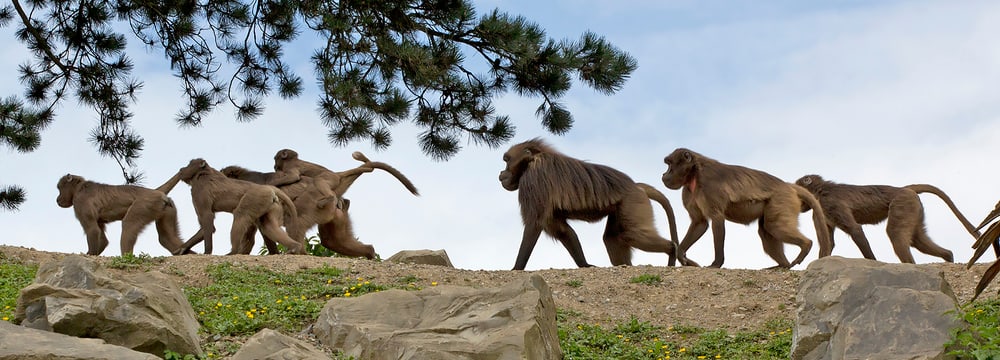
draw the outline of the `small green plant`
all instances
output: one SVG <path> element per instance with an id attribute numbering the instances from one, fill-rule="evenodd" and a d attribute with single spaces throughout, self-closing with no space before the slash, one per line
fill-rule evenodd
<path id="1" fill-rule="evenodd" d="M 183 355 L 179 353 L 175 352 L 171 350 L 164 350 L 164 360 L 197 360 L 206 359 L 206 356 L 197 356 L 193 354 L 189 354 Z"/>
<path id="2" fill-rule="evenodd" d="M 16 308 L 17 298 L 21 289 L 29 285 L 33 282 L 37 270 L 37 266 L 28 266 L 15 263 L 9 261 L 4 258 L 0 258 L 0 321 L 14 322 L 14 313 Z"/>
<path id="3" fill-rule="evenodd" d="M 643 274 L 638 276 L 631 278 L 630 282 L 633 283 L 643 284 L 651 286 L 660 284 L 663 281 L 659 275 L 649 274 Z"/>
<path id="4" fill-rule="evenodd" d="M 111 257 L 111 261 L 107 266 L 114 269 L 129 270 L 133 270 L 146 269 L 150 268 L 154 259 L 153 257 L 146 253 L 141 253 L 138 255 L 128 254 L 124 254 L 120 256 Z"/>
<path id="5" fill-rule="evenodd" d="M 764 329 L 730 334 L 723 330 L 708 331 L 693 326 L 675 326 L 664 329 L 634 318 L 616 325 L 609 329 L 598 325 L 578 324 L 574 326 L 567 326 L 565 322 L 566 316 L 560 317 L 557 312 L 560 342 L 565 359 L 651 359 L 788 359 L 791 347 L 791 321 L 786 319 L 776 319 L 766 323 Z"/>
<path id="6" fill-rule="evenodd" d="M 951 330 L 951 339 L 944 345 L 951 350 L 947 353 L 962 359 L 1000 359 L 1000 329 L 997 325 L 1000 321 L 1000 298 L 972 302 L 955 311 L 956 317 L 969 325 L 961 326 Z"/>
<path id="7" fill-rule="evenodd" d="M 575 288 L 582 286 L 582 281 L 578 280 L 570 280 L 565 283 L 567 286 Z"/>
<path id="8" fill-rule="evenodd" d="M 298 330 L 317 316 L 326 300 L 335 297 L 352 297 L 383 290 L 383 287 L 358 278 L 356 280 L 345 278 L 342 270 L 327 266 L 290 273 L 281 273 L 262 267 L 234 266 L 228 262 L 207 267 L 207 273 L 213 283 L 203 287 L 189 287 L 184 290 L 205 332 L 227 336 L 249 335 L 265 327 L 290 331 Z"/>

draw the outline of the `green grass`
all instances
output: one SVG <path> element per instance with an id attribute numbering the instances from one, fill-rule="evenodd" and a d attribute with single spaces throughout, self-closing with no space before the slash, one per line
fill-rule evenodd
<path id="1" fill-rule="evenodd" d="M 4 321 L 13 322 L 17 299 L 20 290 L 33 282 L 37 270 L 37 266 L 28 266 L 19 264 L 8 260 L 0 252 L 0 320 Z"/>
<path id="2" fill-rule="evenodd" d="M 635 283 L 649 285 L 649 286 L 658 285 L 663 281 L 659 275 L 649 274 L 644 274 L 637 276 L 630 279 L 630 283 Z"/>
<path id="3" fill-rule="evenodd" d="M 570 280 L 565 283 L 567 286 L 574 287 L 574 288 L 582 286 L 582 281 L 578 280 Z"/>
<path id="4" fill-rule="evenodd" d="M 597 325 L 582 324 L 568 325 L 567 316 L 562 316 L 558 324 L 560 343 L 565 359 L 650 359 L 654 360 L 675 359 L 788 359 L 790 352 L 792 336 L 790 329 L 793 321 L 786 319 L 776 319 L 768 322 L 763 329 L 752 331 L 743 331 L 731 334 L 723 330 L 706 330 L 691 326 L 676 326 L 665 328 L 658 327 L 646 322 L 641 322 L 634 318 L 607 328 Z"/>
<path id="5" fill-rule="evenodd" d="M 982 299 L 964 306 L 955 313 L 958 318 L 968 323 L 969 327 L 960 327 L 951 331 L 951 339 L 945 344 L 946 348 L 950 349 L 949 354 L 954 355 L 961 359 L 1000 359 L 1000 329 L 998 325 L 1000 321 L 1000 298 Z"/>
<path id="6" fill-rule="evenodd" d="M 109 268 L 125 270 L 145 270 L 150 269 L 155 262 L 163 262 L 163 258 L 161 257 L 154 258 L 145 253 L 140 253 L 139 255 L 127 254 L 111 257 L 111 261 L 108 265 Z"/>

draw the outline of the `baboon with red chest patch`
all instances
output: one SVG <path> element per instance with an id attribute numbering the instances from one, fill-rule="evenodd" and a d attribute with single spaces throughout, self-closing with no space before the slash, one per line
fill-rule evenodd
<path id="1" fill-rule="evenodd" d="M 680 245 L 680 254 L 684 254 L 711 226 L 714 242 L 715 258 L 710 267 L 720 267 L 724 264 L 725 220 L 747 225 L 756 221 L 765 253 L 778 263 L 777 267 L 789 268 L 802 262 L 812 248 L 812 241 L 804 236 L 798 229 L 798 217 L 803 201 L 813 209 L 813 220 L 820 245 L 820 257 L 829 256 L 833 249 L 826 227 L 826 219 L 817 199 L 804 188 L 784 181 L 765 172 L 736 165 L 725 164 L 685 148 L 678 148 L 663 159 L 668 168 L 662 177 L 663 184 L 670 189 L 682 189 L 682 200 L 692 221 Z M 799 246 L 799 255 L 789 263 L 782 248 L 785 243 Z"/>
<path id="2" fill-rule="evenodd" d="M 562 243 L 578 267 L 589 267 L 576 233 L 566 222 L 571 219 L 595 222 L 607 218 L 603 239 L 612 265 L 631 265 L 632 248 L 650 252 L 660 252 L 668 255 L 668 265 L 673 266 L 677 260 L 676 231 L 672 210 L 662 193 L 648 185 L 635 182 L 625 174 L 608 166 L 588 163 L 562 154 L 540 139 L 536 138 L 513 146 L 503 156 L 506 167 L 499 175 L 499 181 L 507 191 L 517 191 L 524 228 L 521 244 L 513 270 L 523 270 L 539 237 L 543 231 Z M 652 197 L 660 202 L 667 214 L 673 240 L 664 239 L 655 230 L 652 206 L 649 201 Z M 681 264 L 697 265 L 680 256 Z"/>

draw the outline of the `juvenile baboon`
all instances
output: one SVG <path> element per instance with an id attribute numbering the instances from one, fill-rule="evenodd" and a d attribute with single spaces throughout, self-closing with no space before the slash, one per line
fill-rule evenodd
<path id="1" fill-rule="evenodd" d="M 108 185 L 86 180 L 80 176 L 68 174 L 58 180 L 57 186 L 59 193 L 56 201 L 59 206 L 65 208 L 73 207 L 75 215 L 87 235 L 88 255 L 100 255 L 109 243 L 105 233 L 106 223 L 122 220 L 121 243 L 121 255 L 132 254 L 139 234 L 150 222 L 155 222 L 160 244 L 172 253 L 180 249 L 182 245 L 179 235 L 176 207 L 171 199 L 161 189 L 152 189 L 131 185 Z"/>
<path id="2" fill-rule="evenodd" d="M 410 180 L 392 166 L 384 163 L 371 161 L 360 152 L 355 151 L 351 156 L 355 159 L 364 163 L 359 167 L 339 172 L 334 172 L 318 164 L 299 159 L 297 152 L 290 149 L 283 149 L 276 153 L 274 168 L 275 172 L 269 181 L 270 185 L 280 186 L 290 184 L 299 180 L 301 176 L 308 176 L 328 182 L 331 186 L 333 191 L 339 196 L 343 196 L 356 179 L 364 173 L 371 172 L 375 169 L 381 169 L 388 172 L 396 178 L 414 195 L 420 195 Z"/>
<path id="3" fill-rule="evenodd" d="M 679 254 L 683 254 L 707 231 L 710 222 L 714 240 L 715 259 L 710 267 L 721 267 L 724 262 L 725 220 L 747 225 L 756 220 L 765 253 L 775 260 L 780 268 L 789 268 L 802 262 L 812 248 L 812 241 L 804 236 L 798 229 L 798 217 L 803 201 L 813 209 L 813 219 L 820 247 L 820 258 L 828 255 L 833 251 L 824 214 L 817 200 L 805 189 L 797 185 L 788 183 L 765 172 L 736 165 L 725 164 L 685 148 L 677 148 L 663 160 L 669 166 L 661 179 L 668 189 L 682 189 L 682 200 L 692 221 L 680 246 Z M 799 246 L 800 252 L 791 263 L 787 259 L 782 248 L 785 243 Z"/>
<path id="4" fill-rule="evenodd" d="M 540 139 L 536 138 L 513 146 L 502 156 L 507 166 L 499 175 L 499 181 L 507 191 L 517 191 L 524 228 L 521 244 L 513 270 L 523 270 L 542 231 L 561 242 L 579 267 L 589 267 L 576 233 L 567 223 L 569 219 L 596 222 L 608 217 L 603 238 L 612 265 L 631 265 L 632 247 L 649 252 L 660 252 L 668 254 L 668 265 L 673 266 L 677 258 L 676 240 L 666 240 L 656 232 L 650 198 L 660 202 L 668 216 L 671 234 L 676 239 L 676 227 L 673 221 L 673 212 L 663 194 L 648 185 L 635 182 L 625 174 L 608 166 L 588 163 L 562 154 Z M 692 264 L 681 256 L 681 264 Z"/>
<path id="5" fill-rule="evenodd" d="M 233 222 L 230 235 L 232 248 L 229 254 L 249 253 L 252 244 L 246 244 L 246 236 L 257 228 L 265 236 L 285 246 L 290 254 L 304 254 L 304 243 L 300 240 L 294 240 L 281 228 L 286 212 L 293 218 L 297 217 L 296 209 L 291 199 L 283 192 L 273 186 L 257 184 L 227 177 L 212 167 L 203 159 L 193 159 L 166 183 L 160 187 L 169 190 L 181 180 L 190 185 L 193 205 L 199 222 L 200 228 L 196 234 L 184 244 L 183 249 L 186 250 L 203 240 L 205 244 L 205 254 L 211 254 L 212 237 L 215 231 L 214 222 L 215 212 L 223 211 L 233 214 Z M 294 224 L 287 224 L 288 232 L 297 233 Z"/>
<path id="6" fill-rule="evenodd" d="M 345 199 L 339 202 L 339 198 L 325 181 L 302 175 L 297 183 L 280 186 L 279 189 L 287 194 L 296 206 L 298 218 L 290 218 L 286 213 L 285 224 L 295 223 L 296 233 L 289 232 L 290 237 L 297 240 L 305 237 L 305 232 L 313 226 L 319 225 L 320 242 L 324 247 L 347 256 L 363 256 L 369 259 L 374 259 L 377 255 L 371 245 L 362 243 L 354 236 L 350 219 L 346 209 L 350 202 Z M 227 166 L 220 171 L 228 177 L 266 185 L 275 173 L 264 173 L 250 170 L 237 166 Z M 275 254 L 276 250 L 272 241 L 265 236 L 264 240 L 270 254 Z M 248 242 L 253 243 L 252 234 Z"/>
<path id="7" fill-rule="evenodd" d="M 980 237 L 978 231 L 957 208 L 950 198 L 938 188 L 928 184 L 915 184 L 902 187 L 883 185 L 857 185 L 843 184 L 825 180 L 820 175 L 805 175 L 795 182 L 806 188 L 817 197 L 828 220 L 830 239 L 833 241 L 835 227 L 849 234 L 866 259 L 876 259 L 871 249 L 861 225 L 866 224 L 876 224 L 886 221 L 886 231 L 895 253 L 902 263 L 914 263 L 910 247 L 914 247 L 923 253 L 939 257 L 948 262 L 953 262 L 953 253 L 934 243 L 927 235 L 923 207 L 917 194 L 924 193 L 932 193 L 941 198 L 961 223 L 974 238 Z"/>

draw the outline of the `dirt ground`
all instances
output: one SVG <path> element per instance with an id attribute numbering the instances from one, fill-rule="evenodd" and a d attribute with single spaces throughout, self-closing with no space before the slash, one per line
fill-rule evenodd
<path id="1" fill-rule="evenodd" d="M 224 262 L 240 263 L 252 266 L 260 265 L 277 270 L 293 271 L 326 265 L 349 270 L 349 276 L 363 278 L 377 284 L 394 285 L 400 278 L 411 276 L 421 279 L 417 286 L 430 287 L 431 283 L 483 287 L 499 286 L 531 273 L 540 274 L 550 286 L 557 308 L 571 310 L 573 322 L 608 325 L 634 317 L 661 326 L 684 325 L 712 329 L 740 330 L 761 328 L 764 323 L 774 318 L 794 318 L 796 289 L 803 270 L 757 270 L 646 266 L 541 270 L 525 272 L 451 269 L 437 266 L 402 264 L 355 259 L 287 255 L 269 256 L 251 256 L 187 255 L 164 258 L 152 267 L 171 276 L 182 285 L 202 285 L 209 281 L 204 272 L 206 265 Z M 934 263 L 921 265 L 941 270 L 959 300 L 964 302 L 971 298 L 976 284 L 987 265 L 977 265 L 967 271 L 963 264 Z M 20 247 L 0 246 L 0 250 L 8 259 L 28 263 L 40 263 L 60 258 L 68 254 L 37 251 Z M 662 283 L 650 285 L 629 282 L 636 276 L 659 275 Z M 999 285 L 993 284 L 984 293 L 984 297 L 996 297 Z M 103 262 L 109 262 L 111 257 L 97 257 Z"/>

